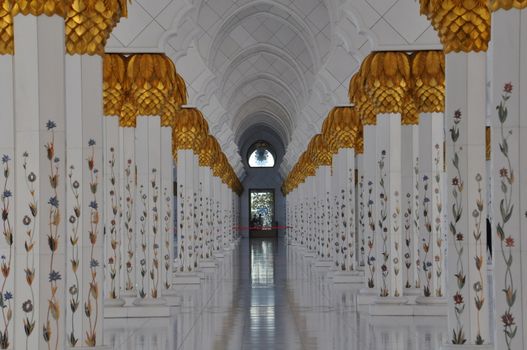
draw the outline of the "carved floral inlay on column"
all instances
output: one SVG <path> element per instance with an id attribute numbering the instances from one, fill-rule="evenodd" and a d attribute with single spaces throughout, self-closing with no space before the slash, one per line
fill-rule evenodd
<path id="1" fill-rule="evenodd" d="M 199 238 L 199 258 L 203 260 L 205 256 L 204 252 L 206 248 L 206 233 L 204 229 L 204 218 L 203 193 L 203 183 L 200 181 L 198 186 L 199 198 L 198 212 L 199 216 L 199 220 L 196 220 L 196 230 L 200 233 Z"/>
<path id="2" fill-rule="evenodd" d="M 338 195 L 334 195 L 333 198 L 334 207 L 333 212 L 333 224 L 332 226 L 335 237 L 335 241 L 334 246 L 336 257 L 335 261 L 335 265 L 338 269 L 345 270 L 345 236 L 343 227 L 339 223 L 340 217 L 341 219 L 340 208 L 341 206 Z M 341 204 L 344 205 L 344 203 Z"/>
<path id="3" fill-rule="evenodd" d="M 23 165 L 26 188 L 30 198 L 28 204 L 28 213 L 23 217 L 22 221 L 25 228 L 25 233 L 26 237 L 24 245 L 25 251 L 25 281 L 29 290 L 29 299 L 25 300 L 22 305 L 22 309 L 25 314 L 23 321 L 24 330 L 26 337 L 25 342 L 27 350 L 29 349 L 29 341 L 35 327 L 35 291 L 33 285 L 35 277 L 35 262 L 36 256 L 34 250 L 35 242 L 35 238 L 38 210 L 37 193 L 35 188 L 35 184 L 37 177 L 35 173 L 28 169 L 28 162 L 30 156 L 28 152 L 23 152 Z"/>
<path id="4" fill-rule="evenodd" d="M 423 240 L 422 246 L 422 250 L 424 254 L 422 262 L 422 269 L 424 274 L 425 282 L 423 289 L 424 296 L 429 297 L 431 296 L 432 268 L 433 264 L 431 259 L 432 259 L 430 252 L 430 247 L 432 243 L 432 227 L 430 207 L 430 201 L 431 203 L 430 195 L 428 192 L 430 185 L 430 180 L 428 176 L 424 174 L 423 179 L 423 191 L 424 195 L 422 205 L 423 222 L 426 234 Z"/>
<path id="5" fill-rule="evenodd" d="M 99 285 L 97 279 L 97 274 L 100 267 L 100 264 L 95 255 L 97 241 L 99 234 L 99 225 L 100 219 L 99 206 L 97 200 L 97 196 L 99 181 L 99 177 L 98 170 L 95 166 L 95 140 L 91 139 L 88 142 L 89 152 L 90 152 L 87 160 L 89 173 L 89 186 L 91 197 L 89 204 L 89 229 L 88 233 L 90 245 L 89 269 L 90 273 L 90 280 L 88 288 L 87 299 L 84 304 L 85 314 L 88 319 L 88 329 L 86 333 L 86 338 L 85 342 L 88 347 L 95 347 L 97 344 L 97 325 L 100 320 L 99 309 L 100 296 L 99 289 Z"/>
<path id="6" fill-rule="evenodd" d="M 366 247 L 366 242 L 364 234 L 365 226 L 365 217 L 364 212 L 365 208 L 364 201 L 364 176 L 362 175 L 360 176 L 359 185 L 359 229 L 361 234 L 360 237 L 360 266 L 364 266 L 365 251 Z"/>
<path id="7" fill-rule="evenodd" d="M 135 266 L 135 241 L 134 228 L 132 223 L 132 219 L 135 214 L 135 205 L 134 194 L 135 184 L 134 177 L 132 173 L 132 159 L 127 159 L 127 165 L 124 172 L 125 190 L 125 201 L 124 226 L 127 242 L 127 259 L 125 267 L 126 267 L 125 290 L 129 292 L 134 290 L 135 287 L 133 278 Z"/>
<path id="8" fill-rule="evenodd" d="M 434 159 L 434 181 L 432 186 L 434 199 L 434 204 L 435 218 L 433 224 L 435 241 L 434 242 L 436 249 L 435 248 L 434 262 L 436 266 L 436 271 L 435 276 L 437 283 L 436 283 L 434 292 L 436 297 L 442 297 L 443 295 L 442 277 L 443 273 L 443 267 L 444 255 L 443 244 L 444 238 L 441 229 L 442 204 L 440 188 L 441 190 L 441 173 L 443 169 L 443 165 L 440 160 L 442 151 L 439 144 L 435 144 L 434 148 L 436 152 Z"/>
<path id="9" fill-rule="evenodd" d="M 61 311 L 60 301 L 57 295 L 59 286 L 58 282 L 63 279 L 60 271 L 56 270 L 55 261 L 56 252 L 58 251 L 60 237 L 59 228 L 61 221 L 61 215 L 59 206 L 58 191 L 59 182 L 60 158 L 56 156 L 54 128 L 56 128 L 56 123 L 50 120 L 46 124 L 49 136 L 49 140 L 45 145 L 47 158 L 49 165 L 49 172 L 48 177 L 51 190 L 51 195 L 48 201 L 48 227 L 47 242 L 51 253 L 49 267 L 49 273 L 48 277 L 50 293 L 50 298 L 48 302 L 45 322 L 42 335 L 49 349 L 53 346 L 54 349 L 58 349 L 61 336 L 59 332 L 60 316 L 60 309 Z M 55 339 L 54 345 L 51 344 L 53 336 Z"/>
<path id="10" fill-rule="evenodd" d="M 399 234 L 400 226 L 398 219 L 400 216 L 400 204 L 399 193 L 398 191 L 394 191 L 393 195 L 395 199 L 395 206 L 393 209 L 392 217 L 393 221 L 391 234 L 393 242 L 392 244 L 395 251 L 395 255 L 392 259 L 393 267 L 393 272 L 396 279 L 401 270 L 400 253 L 400 240 L 398 234 Z M 398 289 L 398 285 L 395 281 L 394 296 L 396 297 L 400 296 L 402 292 Z"/>
<path id="11" fill-rule="evenodd" d="M 369 180 L 368 185 L 368 205 L 367 203 L 368 211 L 367 215 L 368 217 L 368 224 L 370 229 L 370 233 L 367 244 L 368 248 L 367 256 L 368 274 L 369 272 L 368 281 L 368 288 L 374 288 L 375 286 L 376 259 L 374 254 L 375 240 L 375 230 L 376 226 L 374 217 L 374 213 L 375 203 L 373 197 L 373 182 Z"/>
<path id="12" fill-rule="evenodd" d="M 476 344 L 479 345 L 483 344 L 485 340 L 483 338 L 481 332 L 481 323 L 483 315 L 480 313 L 485 301 L 484 292 L 486 286 L 484 282 L 483 271 L 486 261 L 482 258 L 487 246 L 483 244 L 482 235 L 483 214 L 484 204 L 482 194 L 482 176 L 478 173 L 475 178 L 478 186 L 477 190 L 478 192 L 478 197 L 476 201 L 476 208 L 473 210 L 472 215 L 475 221 L 475 228 L 473 232 L 473 236 L 475 240 L 476 251 L 475 262 L 476 268 L 478 272 L 478 280 L 473 285 L 474 295 L 474 299 L 476 310 Z"/>
<path id="13" fill-rule="evenodd" d="M 191 243 L 191 248 L 189 251 L 189 255 L 191 266 L 191 270 L 197 268 L 198 259 L 199 243 L 198 236 L 199 222 L 197 218 L 197 193 L 193 191 L 192 197 L 188 196 L 189 206 L 190 211 L 188 217 L 187 223 L 188 231 L 191 235 L 192 238 Z"/>
<path id="14" fill-rule="evenodd" d="M 454 313 L 456 320 L 456 325 L 453 331 L 452 343 L 458 345 L 463 344 L 467 341 L 463 327 L 462 318 L 465 308 L 465 303 L 464 299 L 466 278 L 465 269 L 463 262 L 464 256 L 464 251 L 463 242 L 465 239 L 465 234 L 459 231 L 458 224 L 462 217 L 463 213 L 462 204 L 462 200 L 464 193 L 464 182 L 461 174 L 459 160 L 460 162 L 460 154 L 462 147 L 457 144 L 460 136 L 459 123 L 461 122 L 462 114 L 460 110 L 456 110 L 453 119 L 453 124 L 450 130 L 450 135 L 453 145 L 453 151 L 452 164 L 457 173 L 451 180 L 453 198 L 452 209 L 452 213 L 450 221 L 450 232 L 452 236 L 457 257 L 456 264 L 455 276 L 457 283 L 457 292 L 452 296 L 454 301 Z"/>
<path id="15" fill-rule="evenodd" d="M 404 219 L 403 228 L 404 226 L 404 240 L 405 244 L 404 263 L 406 270 L 406 275 L 405 288 L 411 288 L 412 286 L 410 279 L 410 270 L 412 266 L 412 249 L 411 247 L 413 243 L 413 233 L 411 229 L 412 227 L 413 214 L 412 203 L 412 197 L 410 193 L 406 193 L 407 208 L 403 215 Z"/>
<path id="16" fill-rule="evenodd" d="M 420 187 L 418 179 L 419 177 L 419 159 L 417 156 L 414 168 L 414 174 L 416 179 L 415 184 L 415 194 L 413 197 L 414 205 L 413 216 L 413 220 L 414 232 L 416 232 L 414 239 L 418 237 L 419 233 L 420 225 L 419 227 L 420 214 L 419 207 L 420 203 L 419 190 Z M 415 265 L 415 288 L 420 289 L 421 287 L 421 251 L 419 248 L 419 242 L 415 242 L 417 249 L 414 253 Z"/>
<path id="17" fill-rule="evenodd" d="M 152 171 L 151 185 L 153 193 L 152 198 L 152 210 L 151 208 L 152 230 L 151 234 L 152 242 L 152 265 L 150 269 L 150 276 L 151 284 L 150 293 L 152 298 L 157 298 L 158 296 L 160 277 L 160 257 L 159 224 L 159 213 L 158 209 L 159 195 L 158 179 L 157 174 L 157 169 L 153 168 Z"/>
<path id="18" fill-rule="evenodd" d="M 172 197 L 168 193 L 167 187 L 164 187 L 163 192 L 163 197 L 165 198 L 165 202 L 164 229 L 164 244 L 165 248 L 164 263 L 165 274 L 164 279 L 164 285 L 165 289 L 171 289 L 171 280 L 170 276 L 172 273 L 170 254 L 171 245 L 170 242 L 172 239 L 172 233 L 170 229 L 171 225 L 172 215 Z"/>
<path id="19" fill-rule="evenodd" d="M 390 271 L 388 267 L 390 255 L 388 247 L 388 240 L 389 236 L 388 232 L 388 228 L 386 224 L 387 218 L 387 208 L 388 198 L 385 181 L 386 177 L 385 164 L 386 150 L 381 150 L 381 158 L 378 162 L 380 176 L 379 181 L 380 191 L 379 196 L 380 206 L 378 222 L 378 226 L 382 242 L 381 254 L 383 258 L 381 269 L 381 281 L 382 285 L 380 288 L 380 296 L 385 297 L 389 296 L 388 281 Z"/>
<path id="20" fill-rule="evenodd" d="M 355 216 L 355 206 L 351 204 L 349 210 L 347 209 L 347 205 L 343 204 L 343 208 L 342 209 L 343 213 L 348 212 L 348 216 L 343 214 L 344 226 L 345 229 L 349 229 L 351 233 L 347 237 L 347 246 L 345 251 L 347 254 L 347 270 L 352 272 L 356 268 L 354 259 L 355 253 L 355 239 L 356 235 Z M 349 202 L 355 203 L 355 184 L 354 173 L 355 169 L 351 168 L 348 168 L 348 184 L 350 184 L 348 194 L 348 199 L 347 203 L 351 203 Z"/>
<path id="21" fill-rule="evenodd" d="M 140 201 L 142 206 L 142 209 L 140 217 L 140 226 L 139 230 L 140 238 L 140 252 L 142 253 L 140 263 L 139 271 L 141 278 L 139 286 L 139 294 L 140 298 L 145 298 L 147 294 L 145 288 L 146 288 L 145 281 L 147 270 L 147 232 L 146 221 L 148 216 L 147 209 L 147 196 L 144 191 L 144 187 L 145 186 L 141 185 L 138 192 Z"/>
<path id="22" fill-rule="evenodd" d="M 69 238 L 69 243 L 71 250 L 69 261 L 71 272 L 73 276 L 73 282 L 68 286 L 69 302 L 69 307 L 71 311 L 71 331 L 68 336 L 68 342 L 71 347 L 75 347 L 77 345 L 79 338 L 79 334 L 76 334 L 76 329 L 75 324 L 76 314 L 80 305 L 80 298 L 79 289 L 80 279 L 78 274 L 78 270 L 80 266 L 79 253 L 79 242 L 80 238 L 79 234 L 79 230 L 81 223 L 81 206 L 79 196 L 80 198 L 80 184 L 75 175 L 75 170 L 74 166 L 70 166 L 68 175 L 69 181 L 69 188 L 73 196 L 74 200 L 73 210 L 69 217 L 69 221 L 71 225 L 71 230 Z"/>
<path id="23" fill-rule="evenodd" d="M 500 103 L 497 108 L 500 125 L 499 144 L 500 153 L 505 165 L 498 170 L 501 181 L 501 193 L 498 198 L 500 202 L 500 215 L 497 219 L 496 231 L 500 244 L 499 251 L 500 257 L 503 261 L 505 268 L 505 273 L 501 281 L 498 279 L 494 282 L 499 284 L 502 287 L 496 289 L 503 291 L 501 297 L 504 298 L 507 306 L 505 310 L 499 310 L 501 321 L 501 330 L 504 334 L 507 350 L 512 350 L 512 341 L 516 337 L 517 329 L 514 310 L 516 302 L 517 292 L 517 287 L 515 287 L 512 268 L 517 257 L 514 250 L 516 243 L 508 224 L 514 212 L 513 193 L 518 190 L 516 183 L 515 173 L 509 153 L 509 145 L 508 140 L 513 134 L 513 130 L 505 131 L 505 124 L 507 123 L 508 115 L 507 101 L 512 97 L 513 87 L 511 83 L 507 83 L 504 87 Z"/>
<path id="24" fill-rule="evenodd" d="M 110 182 L 109 194 L 111 214 L 109 220 L 109 228 L 108 232 L 109 236 L 109 241 L 111 250 L 111 254 L 107 261 L 108 263 L 110 282 L 110 287 L 108 293 L 108 297 L 111 299 L 115 299 L 118 297 L 117 292 L 117 273 L 121 268 L 121 263 L 119 251 L 120 247 L 120 238 L 118 232 L 118 222 L 121 215 L 120 196 L 118 195 L 119 191 L 115 171 L 116 159 L 115 150 L 112 146 L 110 149 L 110 158 L 108 162 L 110 166 L 109 182 Z"/>
<path id="25" fill-rule="evenodd" d="M 10 217 L 11 211 L 11 203 L 14 195 L 9 187 L 9 179 L 11 174 L 10 163 L 11 158 L 7 155 L 3 155 L 2 159 L 3 171 L 3 177 L 2 192 L 0 196 L 2 208 L 2 232 L 7 248 L 7 255 L 2 255 L 0 259 L 0 269 L 2 276 L 2 281 L 0 289 L 0 305 L 2 316 L 2 326 L 0 330 L 0 349 L 8 349 L 10 345 L 9 331 L 13 313 L 12 304 L 13 293 L 7 289 L 11 279 L 10 277 L 12 266 L 14 236 L 13 228 Z"/>

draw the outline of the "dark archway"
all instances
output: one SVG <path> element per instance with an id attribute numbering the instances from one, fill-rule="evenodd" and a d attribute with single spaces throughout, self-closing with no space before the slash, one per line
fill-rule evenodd
<path id="1" fill-rule="evenodd" d="M 285 225 L 285 199 L 281 191 L 281 187 L 283 179 L 279 171 L 279 166 L 285 153 L 285 147 L 283 142 L 276 132 L 268 126 L 262 125 L 253 125 L 244 132 L 239 139 L 239 147 L 242 155 L 246 155 L 243 160 L 246 171 L 246 175 L 242 182 L 244 188 L 244 192 L 241 197 L 241 226 L 246 227 L 250 225 L 249 209 L 250 191 L 259 189 L 266 190 L 274 190 L 275 210 L 275 220 L 274 225 L 282 226 Z M 251 167 L 249 164 L 250 155 L 258 149 L 267 149 L 272 155 L 274 159 L 274 167 Z M 243 230 L 242 235 L 248 236 L 248 230 Z M 283 234 L 283 230 L 279 230 L 277 234 Z"/>

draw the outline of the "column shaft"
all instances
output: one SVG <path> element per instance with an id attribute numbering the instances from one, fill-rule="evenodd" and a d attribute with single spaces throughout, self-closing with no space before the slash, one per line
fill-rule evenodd
<path id="1" fill-rule="evenodd" d="M 527 314 L 522 311 L 527 303 L 527 270 L 523 267 L 527 258 L 527 238 L 524 233 L 527 226 L 527 174 L 524 170 L 527 164 L 527 154 L 525 150 L 527 146 L 527 102 L 523 91 L 527 85 L 527 74 L 524 67 L 527 56 L 527 11 L 512 9 L 508 11 L 500 10 L 494 13 L 492 19 L 492 47 L 491 52 L 492 96 L 491 133 L 492 147 L 491 151 L 492 203 L 492 243 L 494 267 L 494 319 L 496 326 L 495 349 L 524 349 L 527 345 Z"/>
<path id="2" fill-rule="evenodd" d="M 486 188 L 485 181 L 485 148 L 486 66 L 485 53 L 449 53 L 446 57 L 446 104 L 447 158 L 446 162 L 448 182 L 450 188 L 448 201 L 451 212 L 449 219 L 448 254 L 447 258 L 448 270 L 447 282 L 449 299 L 448 324 L 452 337 L 451 342 L 455 344 L 481 344 L 489 341 L 488 314 L 488 293 L 486 267 L 486 237 L 484 233 L 486 212 L 484 205 Z"/>

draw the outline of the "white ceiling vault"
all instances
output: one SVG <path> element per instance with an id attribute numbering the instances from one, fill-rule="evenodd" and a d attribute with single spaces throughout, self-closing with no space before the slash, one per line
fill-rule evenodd
<path id="1" fill-rule="evenodd" d="M 415 0 L 134 0 L 129 7 L 129 17 L 121 22 L 113 32 L 107 46 L 107 52 L 163 52 L 170 56 L 187 83 L 190 104 L 200 108 L 209 121 L 211 132 L 218 140 L 238 174 L 242 175 L 244 171 L 239 152 L 241 135 L 254 125 L 267 126 L 276 132 L 287 149 L 280 168 L 283 174 L 288 172 L 313 135 L 317 133 L 326 115 L 333 106 L 346 103 L 349 80 L 365 57 L 373 50 L 411 50 L 441 48 L 436 34 L 425 18 L 419 15 L 419 3 Z"/>

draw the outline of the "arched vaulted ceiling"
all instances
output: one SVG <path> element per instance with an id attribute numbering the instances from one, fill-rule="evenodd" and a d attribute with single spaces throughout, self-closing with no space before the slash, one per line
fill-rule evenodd
<path id="1" fill-rule="evenodd" d="M 200 5 L 197 22 L 203 33 L 198 42 L 199 53 L 218 80 L 220 101 L 232 117 L 231 126 L 235 136 L 247 129 L 255 115 L 266 116 L 267 121 L 283 139 L 284 144 L 288 142 L 303 106 L 310 95 L 315 75 L 328 55 L 330 48 L 332 27 L 329 10 L 324 1 L 315 0 L 260 1 L 212 0 L 203 0 Z M 214 26 L 212 18 L 218 14 L 221 18 Z"/>
<path id="2" fill-rule="evenodd" d="M 419 16 L 419 4 L 414 0 L 134 0 L 129 10 L 129 18 L 122 21 L 112 34 L 106 50 L 125 52 L 163 51 L 173 58 L 179 73 L 186 79 L 189 91 L 189 101 L 203 111 L 215 135 L 239 173 L 243 172 L 239 151 L 241 134 L 256 126 L 266 127 L 276 133 L 287 150 L 283 158 L 282 171 L 288 171 L 313 134 L 317 133 L 325 116 L 333 105 L 346 103 L 349 79 L 358 68 L 362 60 L 371 50 L 382 49 L 396 50 L 425 49 L 439 47 L 437 36 L 424 17 Z"/>

